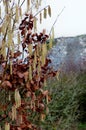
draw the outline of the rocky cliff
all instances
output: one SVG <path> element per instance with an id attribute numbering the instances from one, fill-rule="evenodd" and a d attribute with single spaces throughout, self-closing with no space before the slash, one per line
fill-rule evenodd
<path id="1" fill-rule="evenodd" d="M 50 51 L 48 55 L 48 56 L 51 60 L 53 62 L 49 65 L 51 66 L 56 70 L 60 68 L 64 71 L 75 71 L 86 70 L 86 35 L 80 35 L 82 36 L 72 37 L 62 37 L 55 39 L 55 44 L 51 50 Z"/>

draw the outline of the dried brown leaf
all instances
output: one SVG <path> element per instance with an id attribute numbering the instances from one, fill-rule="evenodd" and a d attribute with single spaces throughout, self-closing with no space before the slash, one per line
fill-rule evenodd
<path id="1" fill-rule="evenodd" d="M 7 88 L 5 87 L 12 88 L 12 83 L 11 85 L 10 81 L 3 81 L 1 85 L 2 87 Z"/>

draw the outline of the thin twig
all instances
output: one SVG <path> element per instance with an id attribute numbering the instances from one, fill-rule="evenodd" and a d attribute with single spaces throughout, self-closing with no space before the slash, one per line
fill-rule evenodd
<path id="1" fill-rule="evenodd" d="M 23 1 L 20 6 L 20 7 L 24 4 L 25 0 L 23 0 Z"/>
<path id="2" fill-rule="evenodd" d="M 65 8 L 65 5 L 64 7 L 61 11 L 57 16 L 50 30 L 49 37 L 52 31 L 53 26 L 54 26 L 58 19 L 60 15 L 61 15 Z"/>

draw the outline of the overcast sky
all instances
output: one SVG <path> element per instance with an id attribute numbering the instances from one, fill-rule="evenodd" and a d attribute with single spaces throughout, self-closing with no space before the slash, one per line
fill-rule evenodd
<path id="1" fill-rule="evenodd" d="M 44 20 L 43 25 L 40 27 L 42 28 L 47 26 L 47 31 L 48 33 L 55 20 L 57 16 L 65 5 L 65 8 L 63 12 L 58 19 L 55 25 L 55 37 L 64 36 L 73 36 L 82 34 L 86 34 L 86 0 L 43 0 L 45 6 L 46 5 L 49 3 L 51 5 L 52 9 L 52 18 L 47 21 L 48 20 Z"/>
<path id="2" fill-rule="evenodd" d="M 47 32 L 48 34 L 53 24 L 56 19 L 57 16 L 61 11 L 64 7 L 65 5 L 65 8 L 63 12 L 58 19 L 54 27 L 55 27 L 55 37 L 66 36 L 74 36 L 84 34 L 86 34 L 86 0 L 42 0 L 42 8 L 49 4 L 51 5 L 52 11 L 52 17 L 47 19 L 48 20 L 43 20 L 43 22 L 41 26 L 38 26 L 39 31 L 40 31 L 44 28 L 46 28 Z M 26 10 L 26 6 L 24 4 L 23 9 L 24 10 Z M 22 3 L 22 0 L 21 1 Z"/>

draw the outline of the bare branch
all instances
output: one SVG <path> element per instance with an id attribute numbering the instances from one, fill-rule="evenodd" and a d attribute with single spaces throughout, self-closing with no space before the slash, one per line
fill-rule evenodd
<path id="1" fill-rule="evenodd" d="M 50 36 L 53 26 L 55 25 L 60 15 L 61 15 L 65 8 L 65 5 L 59 14 L 58 14 L 50 30 L 49 36 Z"/>
<path id="2" fill-rule="evenodd" d="M 20 7 L 24 4 L 25 0 L 23 0 L 23 1 L 20 6 Z"/>

